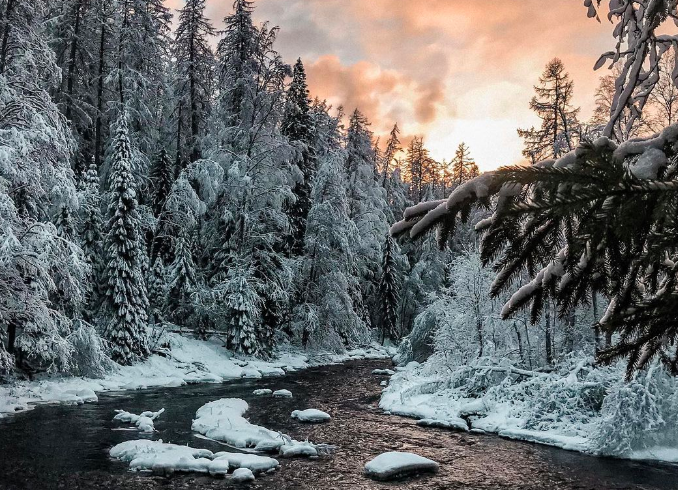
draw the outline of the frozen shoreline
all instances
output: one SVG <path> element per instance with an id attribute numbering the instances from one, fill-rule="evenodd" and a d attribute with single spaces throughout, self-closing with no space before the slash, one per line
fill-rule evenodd
<path id="1" fill-rule="evenodd" d="M 273 361 L 263 361 L 255 358 L 235 355 L 224 348 L 220 341 L 212 340 L 203 341 L 184 337 L 178 334 L 169 334 L 171 349 L 165 356 L 155 354 L 145 361 L 131 366 L 121 366 L 101 379 L 66 376 L 45 376 L 32 381 L 19 381 L 0 386 L 0 418 L 31 409 L 40 404 L 80 404 L 98 401 L 97 393 L 167 387 L 176 387 L 188 384 L 207 383 L 218 383 L 241 378 L 256 379 L 264 377 L 283 376 L 287 373 L 316 366 L 335 364 L 351 360 L 388 358 L 392 353 L 390 348 L 374 344 L 370 347 L 351 350 L 341 354 L 326 352 L 304 352 L 292 350 L 281 350 Z"/>
<path id="2" fill-rule="evenodd" d="M 418 419 L 418 425 L 447 428 L 453 430 L 492 434 L 505 438 L 547 445 L 597 456 L 610 456 L 623 459 L 678 463 L 678 445 L 653 444 L 648 436 L 646 447 L 617 454 L 607 452 L 596 447 L 591 437 L 603 416 L 591 417 L 586 424 L 572 419 L 537 431 L 526 423 L 530 416 L 531 405 L 535 405 L 538 400 L 520 396 L 501 398 L 491 393 L 475 398 L 464 396 L 461 390 L 449 384 L 444 375 L 431 373 L 427 365 L 414 362 L 404 368 L 400 368 L 391 378 L 387 387 L 383 389 L 379 407 L 387 413 Z"/>

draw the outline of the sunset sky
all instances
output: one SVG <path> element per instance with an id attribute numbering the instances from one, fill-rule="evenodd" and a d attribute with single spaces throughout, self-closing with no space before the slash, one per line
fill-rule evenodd
<path id="1" fill-rule="evenodd" d="M 460 141 L 466 142 L 482 171 L 521 161 L 522 144 L 515 129 L 539 123 L 528 107 L 534 86 L 547 61 L 556 56 L 561 58 L 575 83 L 575 104 L 581 106 L 583 119 L 590 116 L 598 79 L 605 71 L 594 72 L 592 68 L 598 56 L 614 46 L 611 23 L 588 19 L 582 0 L 256 0 L 256 22 L 268 21 L 281 27 L 277 48 L 289 64 L 301 56 L 307 68 L 311 95 L 327 99 L 336 107 L 342 103 L 348 112 L 357 107 L 367 115 L 376 134 L 386 134 L 397 120 L 405 141 L 413 135 L 423 135 L 434 159 L 450 159 Z M 224 16 L 232 10 L 232 0 L 207 0 L 207 14 L 219 29 Z M 179 8 L 183 0 L 167 0 L 172 7 Z"/>

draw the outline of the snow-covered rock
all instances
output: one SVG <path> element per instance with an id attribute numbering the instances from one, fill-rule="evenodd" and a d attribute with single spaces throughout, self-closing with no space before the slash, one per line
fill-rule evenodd
<path id="1" fill-rule="evenodd" d="M 122 410 L 115 410 L 116 414 L 113 419 L 121 422 L 133 424 L 142 432 L 152 432 L 155 430 L 154 421 L 166 410 L 163 408 L 157 412 L 145 411 L 138 415 Z"/>
<path id="2" fill-rule="evenodd" d="M 327 422 L 332 418 L 328 413 L 315 409 L 307 409 L 305 410 L 296 410 L 291 413 L 291 417 L 297 419 L 302 422 L 315 423 Z"/>
<path id="3" fill-rule="evenodd" d="M 257 389 L 253 391 L 253 395 L 257 396 L 261 396 L 273 394 L 271 389 Z"/>
<path id="4" fill-rule="evenodd" d="M 317 450 L 312 443 L 296 441 L 285 435 L 251 423 L 243 417 L 248 408 L 247 402 L 241 399 L 226 398 L 210 402 L 198 409 L 192 425 L 193 430 L 209 438 L 226 443 L 239 448 L 253 448 L 260 452 L 278 452 L 284 456 L 296 455 L 317 456 Z"/>
<path id="5" fill-rule="evenodd" d="M 443 420 L 425 418 L 417 421 L 417 425 L 428 427 L 435 427 L 453 430 L 468 431 L 468 425 L 464 419 L 458 418 L 451 418 Z"/>
<path id="6" fill-rule="evenodd" d="M 272 396 L 278 398 L 291 398 L 293 397 L 292 392 L 286 389 L 279 389 L 281 390 L 277 390 L 272 393 Z"/>
<path id="7" fill-rule="evenodd" d="M 380 455 L 368 462 L 365 466 L 365 473 L 370 477 L 377 480 L 387 480 L 394 479 L 409 475 L 426 472 L 437 472 L 439 468 L 438 463 L 418 455 L 412 453 L 402 452 L 387 452 Z"/>
<path id="8" fill-rule="evenodd" d="M 395 374 L 395 371 L 388 369 L 374 369 L 372 372 L 372 374 L 377 375 L 388 375 L 390 376 Z"/>
<path id="9" fill-rule="evenodd" d="M 246 470 L 251 474 L 271 471 L 276 469 L 279 465 L 278 461 L 273 458 L 250 454 L 220 452 L 214 453 L 205 449 L 199 449 L 157 441 L 145 440 L 134 440 L 121 443 L 113 447 L 110 451 L 110 456 L 125 462 L 129 462 L 130 470 L 151 470 L 157 474 L 169 475 L 175 472 L 184 472 L 205 473 L 214 476 L 225 476 L 230 469 L 241 469 Z"/>
<path id="10" fill-rule="evenodd" d="M 241 469 L 239 468 L 247 469 L 255 473 L 261 473 L 270 471 L 278 468 L 279 462 L 273 458 L 259 455 L 240 453 L 218 452 L 214 454 L 214 461 L 227 461 L 231 469 Z"/>
<path id="11" fill-rule="evenodd" d="M 232 476 L 231 480 L 236 483 L 242 483 L 254 481 L 255 477 L 252 471 L 246 468 L 240 468 L 235 470 Z"/>

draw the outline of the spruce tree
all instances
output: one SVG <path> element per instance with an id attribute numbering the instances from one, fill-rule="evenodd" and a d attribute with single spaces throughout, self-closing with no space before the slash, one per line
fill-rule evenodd
<path id="1" fill-rule="evenodd" d="M 300 156 L 297 160 L 297 165 L 302 174 L 302 180 L 296 184 L 293 190 L 295 199 L 288 212 L 291 229 L 289 243 L 291 256 L 299 256 L 303 251 L 303 241 L 306 225 L 306 221 L 310 206 L 311 181 L 315 171 L 315 159 L 313 146 L 312 121 L 310 115 L 310 104 L 305 72 L 302 60 L 298 59 L 293 70 L 293 78 L 288 90 L 284 117 L 282 123 L 282 134 L 288 138 L 290 142 L 299 144 Z"/>
<path id="2" fill-rule="evenodd" d="M 234 267 L 230 271 L 225 285 L 226 289 L 228 324 L 228 337 L 230 347 L 237 352 L 253 356 L 258 350 L 257 327 L 259 319 L 259 298 L 253 286 L 252 270 L 242 267 Z"/>
<path id="3" fill-rule="evenodd" d="M 107 233 L 104 246 L 106 260 L 103 289 L 105 314 L 110 318 L 106 330 L 106 335 L 111 344 L 112 358 L 122 364 L 129 364 L 138 359 L 148 357 L 149 351 L 146 328 L 148 303 L 145 280 L 143 272 L 144 254 L 143 238 L 140 233 L 140 229 L 134 177 L 132 173 L 131 152 L 126 115 L 122 113 L 118 118 L 114 129 L 109 156 L 110 178 Z"/>
<path id="4" fill-rule="evenodd" d="M 167 273 L 167 285 L 165 297 L 165 309 L 169 314 L 171 319 L 176 323 L 180 325 L 185 325 L 192 312 L 191 295 L 194 291 L 196 286 L 196 273 L 191 251 L 190 243 L 184 235 L 180 234 L 175 240 L 174 253 L 174 261 L 169 267 Z"/>
<path id="5" fill-rule="evenodd" d="M 533 164 L 547 158 L 556 158 L 573 149 L 576 145 L 578 126 L 577 116 L 580 109 L 572 107 L 573 84 L 560 59 L 556 58 L 549 62 L 539 80 L 539 85 L 534 87 L 536 95 L 530 102 L 530 108 L 535 111 L 542 121 L 541 128 L 537 129 L 533 128 L 528 130 L 518 129 L 518 135 L 525 139 L 525 148 L 522 153 Z"/>
<path id="6" fill-rule="evenodd" d="M 195 161 L 201 158 L 202 152 L 200 142 L 206 129 L 206 122 L 210 107 L 212 89 L 211 82 L 214 65 L 214 56 L 209 40 L 216 32 L 204 14 L 205 8 L 205 0 L 188 0 L 180 11 L 173 48 L 173 55 L 176 61 L 176 83 L 175 96 L 178 105 L 175 110 L 177 127 L 177 143 L 175 164 L 179 165 L 188 160 Z M 183 130 L 187 125 L 188 131 Z"/>
<path id="7" fill-rule="evenodd" d="M 167 151 L 163 148 L 158 154 L 152 165 L 149 175 L 151 182 L 152 195 L 151 202 L 155 216 L 160 216 L 175 179 L 175 167 Z"/>
<path id="8" fill-rule="evenodd" d="M 387 234 L 386 241 L 383 251 L 382 273 L 379 285 L 380 326 L 381 340 L 383 344 L 386 339 L 396 340 L 399 338 L 398 329 L 398 312 L 399 296 L 398 292 L 400 284 L 398 265 L 395 258 L 395 253 L 397 253 L 397 246 L 390 234 Z"/>

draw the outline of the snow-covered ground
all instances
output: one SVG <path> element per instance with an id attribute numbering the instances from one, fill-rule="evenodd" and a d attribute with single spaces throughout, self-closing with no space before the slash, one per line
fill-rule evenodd
<path id="1" fill-rule="evenodd" d="M 0 386 L 0 417 L 19 411 L 30 409 L 36 404 L 53 403 L 79 404 L 97 401 L 97 393 L 109 391 L 132 390 L 159 387 L 173 387 L 197 383 L 220 383 L 231 379 L 282 376 L 286 373 L 315 366 L 339 363 L 354 359 L 383 358 L 393 355 L 393 351 L 375 344 L 369 348 L 352 350 L 341 354 L 326 352 L 307 353 L 293 350 L 281 351 L 275 359 L 269 362 L 241 356 L 235 356 L 224 348 L 221 342 L 214 340 L 203 341 L 184 337 L 178 334 L 168 334 L 170 349 L 162 355 L 155 354 L 145 361 L 131 366 L 120 366 L 101 379 L 74 377 L 47 376 L 33 381 L 22 381 Z"/>
<path id="2" fill-rule="evenodd" d="M 505 363 L 493 363 L 486 359 L 466 366 L 444 366 L 432 358 L 423 364 L 413 362 L 398 370 L 382 393 L 380 407 L 387 412 L 419 419 L 419 425 L 444 427 L 456 430 L 493 433 L 508 438 L 523 440 L 599 455 L 678 462 L 678 382 L 657 367 L 627 383 L 623 382 L 623 366 L 594 367 L 581 360 L 573 359 L 549 374 L 522 370 Z"/>

